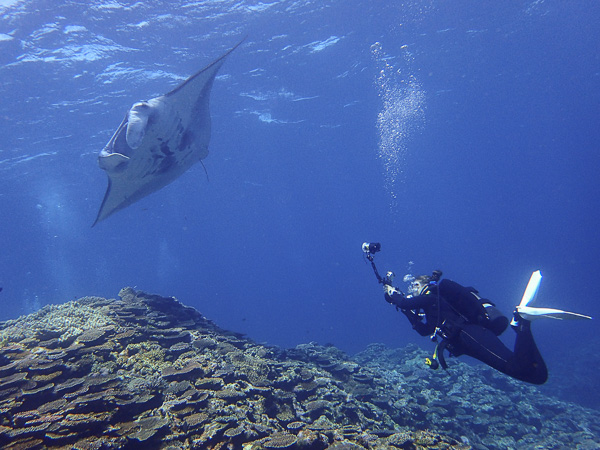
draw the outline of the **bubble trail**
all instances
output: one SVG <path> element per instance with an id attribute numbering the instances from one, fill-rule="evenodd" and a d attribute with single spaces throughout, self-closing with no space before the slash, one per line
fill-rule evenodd
<path id="1" fill-rule="evenodd" d="M 376 83 L 379 95 L 382 100 L 382 108 L 378 115 L 377 124 L 379 138 L 378 157 L 383 161 L 385 190 L 390 194 L 392 210 L 397 206 L 397 183 L 403 181 L 405 161 L 408 148 L 407 144 L 412 135 L 423 128 L 425 119 L 425 93 L 416 77 L 411 69 L 412 63 L 412 55 L 406 50 L 406 46 L 402 47 L 403 55 L 402 68 L 394 67 L 391 62 L 394 58 L 390 57 L 383 52 L 381 43 L 377 42 L 371 46 L 371 52 L 377 64 L 378 72 Z"/>

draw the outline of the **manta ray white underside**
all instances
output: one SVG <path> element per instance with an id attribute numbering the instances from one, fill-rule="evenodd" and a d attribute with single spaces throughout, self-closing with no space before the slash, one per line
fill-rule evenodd
<path id="1" fill-rule="evenodd" d="M 109 142 L 99 154 L 99 166 L 108 174 L 108 186 L 94 225 L 120 210 L 167 185 L 180 176 L 193 165 L 207 156 L 211 130 L 211 121 L 209 109 L 210 92 L 216 75 L 228 55 L 239 46 L 241 42 L 206 67 L 190 77 L 178 87 L 166 94 L 146 101 L 135 103 L 128 112 Z"/>

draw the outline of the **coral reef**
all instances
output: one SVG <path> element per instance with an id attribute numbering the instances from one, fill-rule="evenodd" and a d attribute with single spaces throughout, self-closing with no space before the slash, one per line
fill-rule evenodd
<path id="1" fill-rule="evenodd" d="M 596 412 L 543 395 L 538 389 L 514 380 L 484 366 L 471 366 L 453 360 L 449 371 L 432 371 L 423 363 L 426 354 L 414 346 L 391 350 L 375 343 L 352 358 L 335 347 L 308 343 L 289 349 L 259 345 L 238 334 L 222 330 L 195 310 L 173 299 L 124 288 L 117 299 L 87 297 L 0 324 L 0 447 L 9 449 L 28 448 L 101 449 L 117 448 L 298 449 L 437 449 L 566 448 L 598 448 L 600 428 Z"/>
<path id="2" fill-rule="evenodd" d="M 456 359 L 448 359 L 449 369 L 433 371 L 423 363 L 428 354 L 412 344 L 400 349 L 389 349 L 380 344 L 372 344 L 364 351 L 354 356 L 355 362 L 378 373 L 385 381 L 387 393 L 394 398 L 401 394 L 401 403 L 396 405 L 417 413 L 413 415 L 411 423 L 414 427 L 431 429 L 457 437 L 474 448 L 489 449 L 517 448 L 521 449 L 558 448 L 600 449 L 600 420 L 597 410 L 589 409 L 548 396 L 540 388 L 513 379 L 481 364 L 471 365 Z M 422 409 L 419 413 L 417 405 Z"/>
<path id="3" fill-rule="evenodd" d="M 222 330 L 194 309 L 183 305 L 175 299 L 152 295 L 126 288 L 119 293 L 120 299 L 88 297 L 58 306 L 47 307 L 37 313 L 0 324 L 0 446 L 7 449 L 28 448 L 98 449 L 107 448 L 141 448 L 271 449 L 292 448 L 313 449 L 408 448 L 465 449 L 470 447 L 460 440 L 411 425 L 411 409 L 394 407 L 401 395 L 385 397 L 386 381 L 372 370 L 362 367 L 337 349 L 308 344 L 287 350 L 259 345 L 238 334 Z"/>

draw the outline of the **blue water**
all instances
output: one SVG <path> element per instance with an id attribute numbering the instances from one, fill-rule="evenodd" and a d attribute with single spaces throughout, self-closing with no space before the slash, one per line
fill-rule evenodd
<path id="1" fill-rule="evenodd" d="M 600 3 L 551 1 L 482 2 L 464 1 L 243 1 L 61 2 L 0 0 L 0 321 L 29 313 L 47 304 L 64 302 L 86 295 L 115 297 L 123 286 L 176 297 L 226 328 L 245 333 L 254 340 L 287 347 L 310 341 L 331 343 L 353 354 L 374 341 L 397 347 L 411 341 L 429 350 L 432 344 L 412 331 L 406 320 L 386 303 L 360 248 L 363 241 L 381 241 L 383 251 L 375 257 L 380 270 L 393 269 L 400 276 L 442 269 L 446 277 L 475 287 L 508 314 L 519 300 L 533 269 L 545 274 L 537 304 L 600 316 L 597 286 L 600 269 L 600 186 Z M 245 43 L 228 58 L 214 85 L 211 100 L 213 131 L 206 171 L 199 164 L 169 186 L 91 228 L 106 188 L 106 176 L 97 164 L 97 156 L 134 102 L 163 94 L 246 37 Z M 552 321 L 534 323 L 534 333 L 550 369 L 549 391 L 574 378 L 580 381 L 561 394 L 591 406 L 600 406 L 600 399 L 585 397 L 600 368 L 597 321 L 560 323 Z"/>

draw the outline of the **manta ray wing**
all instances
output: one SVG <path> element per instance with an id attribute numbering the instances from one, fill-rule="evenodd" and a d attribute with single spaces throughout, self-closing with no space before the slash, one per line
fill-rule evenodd
<path id="1" fill-rule="evenodd" d="M 194 164 L 207 156 L 211 130 L 211 121 L 209 109 L 210 92 L 217 73 L 228 55 L 239 46 L 241 42 L 206 67 L 190 77 L 179 86 L 165 95 L 134 104 L 127 113 L 123 121 L 99 155 L 99 166 L 108 174 L 108 186 L 94 225 L 120 210 L 174 181 Z"/>

